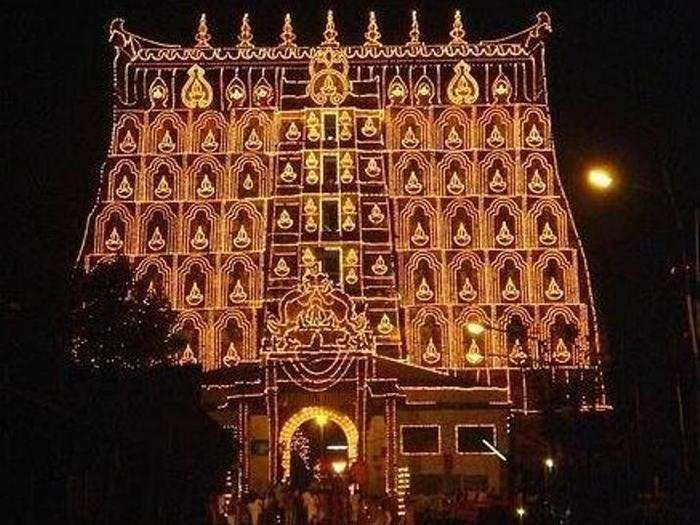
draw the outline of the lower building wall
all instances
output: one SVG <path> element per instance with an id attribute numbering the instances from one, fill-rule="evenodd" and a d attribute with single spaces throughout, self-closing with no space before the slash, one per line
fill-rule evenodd
<path id="1" fill-rule="evenodd" d="M 385 492 L 386 472 L 385 473 L 386 445 L 385 420 L 383 416 L 372 416 L 368 422 L 366 440 L 366 458 L 369 477 L 367 490 L 372 495 L 380 495 Z"/>
<path id="2" fill-rule="evenodd" d="M 248 448 L 250 461 L 249 466 L 250 470 L 249 475 L 249 489 L 256 492 L 261 493 L 269 487 L 269 449 L 269 426 L 267 415 L 254 415 L 250 417 L 248 432 L 249 439 L 246 445 Z"/>
<path id="3" fill-rule="evenodd" d="M 469 409 L 465 410 L 430 408 L 409 405 L 397 411 L 397 467 L 408 467 L 411 479 L 411 492 L 415 494 L 424 493 L 449 492 L 460 488 L 479 487 L 501 493 L 505 490 L 505 464 L 495 453 L 475 453 L 465 454 L 457 452 L 456 429 L 459 425 L 493 426 L 495 430 L 495 445 L 503 454 L 507 454 L 509 446 L 506 420 L 507 410 Z M 269 423 L 266 415 L 252 415 L 249 420 L 247 449 L 249 460 L 249 489 L 261 493 L 269 487 Z M 368 420 L 365 449 L 368 472 L 368 492 L 373 495 L 383 495 L 386 489 L 386 458 L 387 450 L 386 423 L 383 416 L 375 415 Z M 403 446 L 401 429 L 406 426 L 438 426 L 440 438 L 436 452 L 427 454 L 406 452 Z"/>
<path id="4" fill-rule="evenodd" d="M 505 463 L 494 453 L 461 453 L 457 450 L 456 429 L 458 425 L 477 426 L 493 426 L 495 430 L 495 446 L 505 455 L 508 449 L 508 438 L 506 422 L 506 411 L 480 410 L 458 410 L 430 409 L 408 406 L 397 413 L 398 439 L 397 467 L 408 467 L 411 478 L 411 493 L 425 493 L 448 492 L 461 488 L 478 487 L 500 493 L 505 490 Z M 406 452 L 402 438 L 402 428 L 406 426 L 414 426 L 439 427 L 439 441 L 436 452 L 425 453 Z"/>

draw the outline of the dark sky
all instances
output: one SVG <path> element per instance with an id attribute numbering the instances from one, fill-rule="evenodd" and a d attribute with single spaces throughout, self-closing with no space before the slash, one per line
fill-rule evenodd
<path id="1" fill-rule="evenodd" d="M 107 149 L 110 128 L 111 48 L 106 39 L 110 19 L 123 16 L 127 28 L 151 39 L 191 44 L 199 12 L 207 12 L 214 45 L 233 45 L 243 11 L 250 12 L 256 43 L 276 43 L 285 10 L 292 13 L 299 44 L 319 43 L 327 7 L 334 8 L 341 42 L 361 43 L 368 10 L 375 9 L 385 43 L 405 42 L 412 8 L 418 8 L 425 41 L 446 43 L 453 10 L 460 7 L 471 39 L 494 38 L 515 32 L 533 23 L 537 11 L 546 10 L 552 17 L 554 32 L 548 43 L 549 92 L 560 170 L 590 262 L 603 333 L 615 363 L 626 371 L 616 383 L 620 407 L 628 407 L 630 387 L 639 379 L 644 416 L 652 428 L 658 415 L 672 413 L 668 381 L 670 361 L 682 337 L 682 314 L 678 308 L 677 283 L 668 272 L 676 264 L 679 242 L 691 243 L 690 207 L 697 201 L 696 161 L 690 147 L 699 148 L 690 138 L 695 124 L 691 78 L 698 73 L 691 33 L 695 15 L 679 1 L 539 2 L 489 0 L 467 2 L 302 2 L 232 1 L 200 2 L 138 1 L 106 2 L 97 0 L 81 2 L 14 2 L 3 8 L 3 50 L 9 66 L 2 69 L 3 149 L 0 194 L 3 200 L 2 302 L 17 301 L 36 314 L 38 329 L 53 326 L 51 320 L 59 318 L 68 292 L 66 278 L 78 250 L 86 217 L 96 192 L 99 168 Z M 600 160 L 615 166 L 624 182 L 651 187 L 650 194 L 622 188 L 612 196 L 593 195 L 581 182 L 586 167 Z M 673 212 L 663 199 L 663 173 L 669 172 L 687 228 L 683 237 L 674 230 Z"/>

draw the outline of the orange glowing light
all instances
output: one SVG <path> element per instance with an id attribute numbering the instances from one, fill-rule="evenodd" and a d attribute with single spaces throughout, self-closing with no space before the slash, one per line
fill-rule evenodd
<path id="1" fill-rule="evenodd" d="M 339 475 L 343 473 L 346 469 L 347 465 L 347 461 L 333 461 L 331 465 L 334 472 Z"/>
<path id="2" fill-rule="evenodd" d="M 596 168 L 589 170 L 587 177 L 588 183 L 593 187 L 600 190 L 605 190 L 609 189 L 612 185 L 614 181 L 612 173 L 608 169 L 604 168 Z"/>

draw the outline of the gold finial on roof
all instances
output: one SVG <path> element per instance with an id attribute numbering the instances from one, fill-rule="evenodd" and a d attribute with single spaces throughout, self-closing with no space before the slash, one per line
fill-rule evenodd
<path id="1" fill-rule="evenodd" d="M 337 40 L 338 33 L 335 27 L 332 10 L 328 10 L 327 15 L 326 27 L 323 34 L 324 38 L 322 45 L 327 46 L 338 46 L 339 44 Z"/>
<path id="2" fill-rule="evenodd" d="M 364 35 L 366 40 L 365 41 L 364 46 L 371 47 L 376 47 L 381 46 L 381 35 L 376 21 L 376 17 L 374 11 L 370 11 L 369 16 L 369 21 L 368 25 L 367 30 Z"/>
<path id="3" fill-rule="evenodd" d="M 551 19 L 548 13 L 544 11 L 537 13 L 536 18 L 537 16 L 537 26 L 536 26 L 538 33 L 541 32 L 552 33 L 552 26 Z"/>
<path id="4" fill-rule="evenodd" d="M 456 10 L 454 15 L 454 19 L 452 29 L 449 34 L 450 34 L 451 40 L 450 45 L 464 45 L 467 43 L 465 39 L 466 33 L 462 22 L 460 10 Z"/>
<path id="5" fill-rule="evenodd" d="M 420 32 L 417 15 L 417 11 L 413 10 L 411 14 L 412 18 L 411 29 L 409 33 L 410 38 L 406 45 L 413 46 L 418 46 L 422 44 L 420 40 Z"/>
<path id="6" fill-rule="evenodd" d="M 238 37 L 239 44 L 238 45 L 239 48 L 253 48 L 253 36 L 251 27 L 249 21 L 249 16 L 247 12 L 243 16 L 239 34 Z"/>
<path id="7" fill-rule="evenodd" d="M 295 44 L 296 36 L 293 30 L 291 19 L 291 15 L 287 13 L 284 18 L 284 23 L 282 31 L 280 35 L 281 40 L 280 47 L 286 48 L 290 48 L 298 46 Z"/>
<path id="8" fill-rule="evenodd" d="M 195 37 L 196 41 L 195 48 L 206 48 L 211 47 L 209 43 L 211 36 L 209 33 L 206 21 L 206 14 L 201 14 L 197 32 Z"/>

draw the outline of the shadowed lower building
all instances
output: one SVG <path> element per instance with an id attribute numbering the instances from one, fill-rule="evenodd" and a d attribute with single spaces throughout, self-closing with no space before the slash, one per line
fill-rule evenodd
<path id="1" fill-rule="evenodd" d="M 415 13 L 407 43 L 384 44 L 373 13 L 362 45 L 344 45 L 329 12 L 322 40 L 314 47 L 298 45 L 288 16 L 278 45 L 258 46 L 246 15 L 235 47 L 213 47 L 204 16 L 191 46 L 161 44 L 128 32 L 120 19 L 112 23 L 109 36 L 114 46 L 114 123 L 98 199 L 90 217 L 79 261 L 89 268 L 116 254 L 126 254 L 151 286 L 165 291 L 180 314 L 179 326 L 189 341 L 180 361 L 200 363 L 205 371 L 204 395 L 211 412 L 240 439 L 239 490 L 260 489 L 272 482 L 292 478 L 308 447 L 310 422 L 329 429 L 334 441 L 320 444 L 367 474 L 370 492 L 402 492 L 408 475 L 413 492 L 429 492 L 450 486 L 481 485 L 500 491 L 506 482 L 501 458 L 509 449 L 508 417 L 542 410 L 541 382 L 531 381 L 532 373 L 545 371 L 551 382 L 587 384 L 580 403 L 589 410 L 607 407 L 600 378 L 596 321 L 586 263 L 557 170 L 545 84 L 544 39 L 551 30 L 549 17 L 542 12 L 532 26 L 502 39 L 471 42 L 457 12 L 446 43 L 428 45 L 422 39 Z M 469 323 L 486 328 L 481 334 L 466 330 Z"/>

